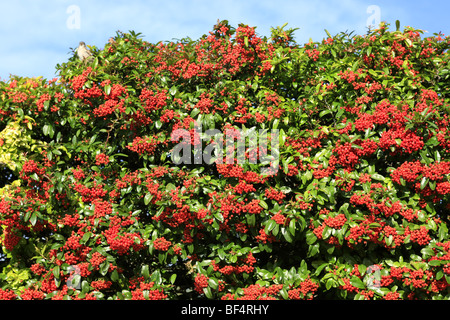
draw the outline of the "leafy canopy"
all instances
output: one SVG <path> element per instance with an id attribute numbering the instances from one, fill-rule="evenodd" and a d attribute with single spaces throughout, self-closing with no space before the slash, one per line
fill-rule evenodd
<path id="1" fill-rule="evenodd" d="M 0 151 L 1 173 L 5 178 L 0 194 L 1 253 L 0 299 L 393 299 L 449 299 L 450 267 L 448 223 L 450 185 L 449 102 L 449 38 L 438 34 L 425 38 L 422 31 L 408 27 L 391 31 L 386 23 L 364 35 L 342 33 L 302 45 L 295 42 L 293 29 L 273 28 L 270 38 L 258 36 L 254 28 L 240 24 L 236 29 L 223 20 L 199 40 L 185 39 L 154 44 L 144 41 L 137 32 L 118 33 L 101 49 L 90 46 L 94 59 L 84 62 L 75 55 L 57 67 L 58 79 L 12 77 L 0 83 Z M 268 148 L 279 161 L 279 169 L 269 176 L 261 172 L 268 162 L 261 161 L 262 153 L 247 152 L 243 163 L 219 161 L 209 164 L 203 162 L 175 163 L 173 150 L 179 142 L 171 136 L 177 129 L 188 133 L 187 145 L 194 159 L 200 150 L 217 142 L 203 132 L 209 129 L 276 130 L 280 148 Z"/>

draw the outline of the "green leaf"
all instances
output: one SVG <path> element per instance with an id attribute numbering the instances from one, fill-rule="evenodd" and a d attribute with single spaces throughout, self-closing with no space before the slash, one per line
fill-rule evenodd
<path id="1" fill-rule="evenodd" d="M 331 235 L 333 230 L 333 228 L 328 227 L 330 226 L 325 226 L 322 233 L 322 236 L 324 240 L 328 239 Z"/>
<path id="2" fill-rule="evenodd" d="M 335 280 L 331 278 L 329 278 L 326 282 L 326 289 L 329 290 L 334 286 Z"/>
<path id="3" fill-rule="evenodd" d="M 147 193 L 144 198 L 144 201 L 145 205 L 148 205 L 153 197 L 154 196 L 150 193 Z"/>
<path id="4" fill-rule="evenodd" d="M 24 222 L 30 221 L 29 220 L 31 215 L 31 211 L 27 211 L 25 214 L 24 218 Z"/>
<path id="5" fill-rule="evenodd" d="M 274 228 L 272 230 L 272 235 L 277 236 L 280 230 L 280 225 L 278 224 L 276 224 Z"/>
<path id="6" fill-rule="evenodd" d="M 293 239 L 290 232 L 284 227 L 282 227 L 281 230 L 281 232 L 283 236 L 288 243 L 292 243 L 293 241 Z"/>
<path id="7" fill-rule="evenodd" d="M 435 158 L 436 162 L 440 162 L 441 160 L 441 155 L 437 149 L 435 152 Z"/>
<path id="8" fill-rule="evenodd" d="M 328 264 L 321 260 L 316 260 L 315 262 L 314 260 L 312 264 L 316 269 L 314 273 L 317 277 L 321 272 Z"/>
<path id="9" fill-rule="evenodd" d="M 246 218 L 247 220 L 247 224 L 251 227 L 255 226 L 256 220 L 256 218 L 254 214 L 247 214 Z"/>
<path id="10" fill-rule="evenodd" d="M 394 238 L 393 239 L 393 235 L 389 235 L 388 237 L 385 237 L 385 241 L 387 246 L 391 246 L 393 242 Z"/>
<path id="11" fill-rule="evenodd" d="M 106 95 L 109 95 L 111 90 L 111 85 L 107 84 L 109 85 L 107 85 L 104 87 L 104 91 Z"/>
<path id="12" fill-rule="evenodd" d="M 196 108 L 192 109 L 192 110 L 190 114 L 190 118 L 191 117 L 195 119 L 196 116 L 200 113 L 200 109 Z"/>
<path id="13" fill-rule="evenodd" d="M 433 219 L 429 219 L 428 222 L 428 229 L 431 230 L 435 231 L 437 227 L 436 223 Z"/>
<path id="14" fill-rule="evenodd" d="M 268 206 L 266 202 L 262 200 L 259 200 L 259 204 L 262 208 L 267 210 L 268 208 Z"/>
<path id="15" fill-rule="evenodd" d="M 434 253 L 433 249 L 429 248 L 423 248 L 422 247 L 421 252 L 425 259 L 426 258 L 427 258 L 431 256 L 434 256 L 435 253 Z"/>
<path id="16" fill-rule="evenodd" d="M 52 272 L 55 278 L 60 278 L 60 266 L 56 265 L 55 268 L 54 266 Z"/>
<path id="17" fill-rule="evenodd" d="M 143 278 L 148 279 L 150 275 L 149 272 L 149 266 L 147 265 L 143 265 L 141 269 L 141 274 L 145 277 Z"/>
<path id="18" fill-rule="evenodd" d="M 316 244 L 309 246 L 308 251 L 308 255 L 306 256 L 311 257 L 312 257 L 316 255 L 318 252 L 319 254 L 319 249 L 320 245 L 321 244 L 317 243 Z"/>
<path id="19" fill-rule="evenodd" d="M 91 232 L 86 232 L 83 236 L 81 240 L 80 241 L 81 244 L 85 244 L 90 238 L 92 234 Z"/>
<path id="20" fill-rule="evenodd" d="M 208 284 L 211 288 L 212 289 L 217 289 L 218 287 L 218 280 L 214 278 L 209 278 L 208 280 Z"/>
<path id="21" fill-rule="evenodd" d="M 420 189 L 423 190 L 426 186 L 429 180 L 427 177 L 423 177 L 420 183 Z"/>
<path id="22" fill-rule="evenodd" d="M 122 290 L 122 294 L 124 298 L 130 300 L 132 297 L 132 295 L 130 291 L 128 290 Z"/>
<path id="23" fill-rule="evenodd" d="M 358 267 L 358 271 L 359 271 L 361 275 L 364 275 L 367 269 L 366 265 L 362 264 L 361 263 Z"/>
<path id="24" fill-rule="evenodd" d="M 277 129 L 278 128 L 279 120 L 277 117 L 276 119 L 274 119 L 272 126 L 273 129 Z"/>
<path id="25" fill-rule="evenodd" d="M 224 252 L 223 248 L 219 248 L 218 251 L 218 255 L 221 260 L 224 260 L 225 258 L 225 250 Z"/>
<path id="26" fill-rule="evenodd" d="M 336 51 L 332 48 L 331 47 L 330 51 L 333 57 L 336 58 L 337 56 L 337 55 Z"/>
<path id="27" fill-rule="evenodd" d="M 30 220 L 31 225 L 34 226 L 36 224 L 37 218 L 37 212 L 33 212 L 31 215 Z"/>
<path id="28" fill-rule="evenodd" d="M 440 266 L 441 264 L 441 260 L 432 260 L 428 262 L 428 265 L 433 266 Z"/>
<path id="29" fill-rule="evenodd" d="M 427 140 L 426 144 L 430 146 L 435 146 L 439 145 L 439 142 L 436 136 L 432 136 L 431 138 Z"/>
<path id="30" fill-rule="evenodd" d="M 289 223 L 289 231 L 293 237 L 294 236 L 295 236 L 296 227 L 295 226 L 295 221 L 293 218 Z"/>
<path id="31" fill-rule="evenodd" d="M 446 224 L 444 223 L 442 223 L 439 228 L 439 232 L 438 237 L 439 235 L 439 241 L 443 241 L 448 235 L 448 229 Z"/>
<path id="32" fill-rule="evenodd" d="M 266 224 L 265 230 L 266 228 L 266 233 L 269 233 L 270 232 L 278 225 L 275 220 L 270 219 Z"/>
<path id="33" fill-rule="evenodd" d="M 115 268 L 111 274 L 111 279 L 112 281 L 117 282 L 119 279 L 119 275 L 116 269 Z"/>
<path id="34" fill-rule="evenodd" d="M 376 180 L 383 181 L 386 179 L 381 175 L 377 173 L 375 173 L 371 175 L 371 178 Z"/>
<path id="35" fill-rule="evenodd" d="M 308 245 L 310 245 L 316 242 L 317 238 L 314 233 L 310 230 L 309 229 L 306 235 L 306 241 Z"/>
<path id="36" fill-rule="evenodd" d="M 209 287 L 205 287 L 207 288 L 203 288 L 203 291 L 208 299 L 213 299 L 213 294 L 212 296 L 211 288 Z"/>
<path id="37" fill-rule="evenodd" d="M 289 298 L 288 292 L 287 292 L 286 288 L 283 287 L 279 292 L 280 294 L 283 298 L 283 299 L 288 300 Z"/>
<path id="38" fill-rule="evenodd" d="M 352 285 L 360 289 L 365 289 L 366 287 L 364 283 L 363 284 L 362 280 L 355 276 L 353 276 L 350 280 L 351 285 Z"/>
<path id="39" fill-rule="evenodd" d="M 109 269 L 110 264 L 109 263 L 107 260 L 105 261 L 104 262 L 100 264 L 100 266 L 99 270 L 101 275 L 104 276 L 106 275 Z"/>
<path id="40" fill-rule="evenodd" d="M 331 113 L 331 110 L 327 109 L 325 110 L 324 110 L 319 113 L 319 117 L 321 118 L 325 116 L 326 115 Z"/>
<path id="41" fill-rule="evenodd" d="M 84 280 L 81 283 L 81 288 L 83 293 L 88 293 L 90 290 L 90 286 L 88 281 Z"/>
<path id="42" fill-rule="evenodd" d="M 169 191 L 176 189 L 176 186 L 174 184 L 170 183 L 166 185 L 166 190 Z"/>
<path id="43" fill-rule="evenodd" d="M 167 256 L 167 254 L 165 253 L 160 252 L 159 254 L 158 252 L 158 259 L 161 264 L 165 263 Z"/>

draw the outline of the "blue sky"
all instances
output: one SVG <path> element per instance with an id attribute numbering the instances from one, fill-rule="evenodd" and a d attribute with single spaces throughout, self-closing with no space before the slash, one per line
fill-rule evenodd
<path id="1" fill-rule="evenodd" d="M 31 77 L 42 76 L 48 79 L 55 78 L 55 64 L 67 61 L 71 54 L 70 48 L 75 48 L 80 41 L 102 48 L 111 36 L 115 36 L 117 30 L 124 32 L 131 30 L 142 33 L 144 39 L 154 43 L 188 36 L 195 40 L 209 32 L 218 19 L 226 19 L 234 26 L 243 23 L 257 27 L 257 34 L 269 36 L 271 27 L 280 26 L 287 22 L 290 27 L 299 28 L 295 34 L 296 42 L 303 44 L 311 38 L 317 42 L 326 37 L 325 28 L 333 35 L 343 31 L 354 31 L 359 34 L 364 34 L 367 29 L 367 24 L 378 20 L 385 21 L 395 27 L 395 20 L 400 20 L 402 27 L 409 26 L 428 31 L 425 36 L 440 32 L 450 36 L 450 23 L 448 19 L 450 8 L 450 1 L 422 0 L 390 0 L 338 0 L 307 1 L 301 0 L 184 0 L 146 1 L 142 0 L 110 1 L 102 0 L 17 0 L 12 1 L 0 0 L 0 79 L 7 80 L 10 74 Z"/>

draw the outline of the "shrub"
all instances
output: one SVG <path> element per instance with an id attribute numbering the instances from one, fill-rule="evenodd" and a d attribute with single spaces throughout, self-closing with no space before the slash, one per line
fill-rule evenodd
<path id="1" fill-rule="evenodd" d="M 409 27 L 391 32 L 386 23 L 362 36 L 342 33 L 302 45 L 295 43 L 293 29 L 274 28 L 270 38 L 258 36 L 254 28 L 242 24 L 235 28 L 222 20 L 207 34 L 195 41 L 189 38 L 173 42 L 147 43 L 136 32 L 119 33 L 101 49 L 90 47 L 95 59 L 83 63 L 74 55 L 57 67 L 57 79 L 11 77 L 7 82 L 0 82 L 1 108 L 0 159 L 6 182 L 1 190 L 0 211 L 2 258 L 0 299 L 449 299 L 450 267 L 448 223 L 450 185 L 449 102 L 449 38 L 438 34 L 424 38 L 421 31 Z M 268 142 L 243 150 L 232 146 L 221 153 L 221 132 L 265 136 Z M 215 149 L 212 163 L 205 163 L 204 151 Z"/>

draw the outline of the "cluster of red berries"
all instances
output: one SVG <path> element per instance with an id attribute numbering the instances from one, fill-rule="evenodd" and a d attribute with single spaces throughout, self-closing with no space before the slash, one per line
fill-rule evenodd
<path id="1" fill-rule="evenodd" d="M 107 194 L 107 190 L 103 189 L 103 186 L 94 181 L 92 188 L 91 186 L 90 188 L 81 183 L 76 183 L 74 184 L 74 188 L 76 192 L 79 192 L 82 197 L 82 201 L 88 203 L 88 202 L 92 202 L 96 199 L 102 198 Z"/>
<path id="2" fill-rule="evenodd" d="M 284 225 L 285 221 L 286 221 L 286 217 L 280 213 L 277 213 L 270 218 L 276 222 L 276 223 L 280 225 Z"/>
<path id="3" fill-rule="evenodd" d="M 131 248 L 135 251 L 141 250 L 144 246 L 144 241 L 139 233 L 129 233 L 119 234 L 119 226 L 113 226 L 103 232 L 109 245 L 111 249 L 117 251 L 118 255 L 123 255 L 128 254 Z"/>
<path id="4" fill-rule="evenodd" d="M 106 257 L 104 257 L 101 253 L 97 252 L 94 252 L 91 257 L 89 261 L 90 263 L 94 268 L 94 270 L 97 270 L 101 264 L 105 261 L 106 261 Z"/>
<path id="5" fill-rule="evenodd" d="M 431 238 L 428 233 L 428 229 L 424 226 L 422 226 L 418 229 L 414 230 L 411 231 L 410 235 L 410 239 L 411 241 L 423 246 L 427 245 L 431 240 Z"/>
<path id="6" fill-rule="evenodd" d="M 261 228 L 259 231 L 259 234 L 256 236 L 255 237 L 256 240 L 262 243 L 267 243 L 267 242 L 271 243 L 277 241 L 275 237 L 272 235 L 270 235 L 265 232 L 265 228 Z"/>
<path id="7" fill-rule="evenodd" d="M 158 140 L 157 136 L 149 136 L 147 137 L 136 137 L 133 141 L 131 146 L 127 146 L 127 148 L 139 154 L 153 154 L 155 151 L 157 147 L 161 142 Z"/>
<path id="8" fill-rule="evenodd" d="M 147 113 L 151 113 L 152 111 L 161 109 L 162 108 L 167 105 L 167 90 L 163 90 L 159 92 L 155 92 L 152 90 L 147 89 L 143 89 L 139 97 L 139 98 L 144 105 L 144 108 Z"/>
<path id="9" fill-rule="evenodd" d="M 154 248 L 157 250 L 163 251 L 167 251 L 170 247 L 172 244 L 171 242 L 167 240 L 163 237 L 162 237 L 155 239 L 153 242 Z"/>
<path id="10" fill-rule="evenodd" d="M 96 160 L 96 165 L 108 164 L 109 162 L 109 157 L 103 153 L 99 153 L 101 154 L 97 154 L 95 158 Z"/>
<path id="11" fill-rule="evenodd" d="M 309 49 L 305 50 L 305 52 L 308 56 L 308 57 L 314 61 L 317 61 L 320 55 L 320 51 L 314 48 L 313 49 Z"/>
<path id="12" fill-rule="evenodd" d="M 178 117 L 178 115 L 174 110 L 168 109 L 164 109 L 162 112 L 160 119 L 161 122 L 166 123 L 170 122 L 170 120 L 175 119 L 173 118 Z"/>
<path id="13" fill-rule="evenodd" d="M 309 278 L 307 278 L 307 279 L 301 282 L 299 287 L 298 288 L 290 289 L 288 292 L 289 299 L 294 300 L 312 300 L 314 297 L 315 292 L 319 289 L 319 284 L 313 281 Z"/>
<path id="14" fill-rule="evenodd" d="M 13 290 L 9 289 L 4 290 L 0 288 L 0 300 L 4 301 L 5 300 L 14 300 L 18 297 L 17 296 Z"/>
<path id="15" fill-rule="evenodd" d="M 324 223 L 329 227 L 337 229 L 342 227 L 347 221 L 347 219 L 344 214 L 339 214 L 334 217 L 330 217 L 324 220 Z"/>
<path id="16" fill-rule="evenodd" d="M 36 103 L 38 112 L 42 112 L 44 109 L 44 104 L 45 102 L 50 100 L 51 98 L 51 96 L 47 93 L 43 93 L 37 101 Z"/>
<path id="17" fill-rule="evenodd" d="M 122 113 L 125 112 L 125 108 L 123 99 L 119 101 L 112 99 L 108 99 L 102 104 L 93 110 L 93 114 L 97 117 L 101 117 L 105 118 L 109 115 L 114 113 L 117 110 Z"/>
<path id="18" fill-rule="evenodd" d="M 142 279 L 139 284 L 139 287 L 131 291 L 132 296 L 132 300 L 163 300 L 167 298 L 167 296 L 164 292 L 163 290 L 152 289 L 154 286 L 154 282 L 146 283 Z"/>
<path id="19" fill-rule="evenodd" d="M 45 294 L 41 291 L 36 289 L 30 288 L 26 288 L 21 294 L 20 296 L 22 300 L 43 300 L 45 296 Z"/>
<path id="20" fill-rule="evenodd" d="M 111 281 L 106 281 L 102 279 L 100 280 L 92 281 L 90 282 L 90 286 L 94 288 L 95 290 L 99 290 L 99 291 L 107 289 L 111 287 L 112 283 Z"/>
<path id="21" fill-rule="evenodd" d="M 197 274 L 194 280 L 195 290 L 199 293 L 203 293 L 203 289 L 207 287 L 208 287 L 208 277 L 202 274 Z"/>
<path id="22" fill-rule="evenodd" d="M 272 199 L 280 203 L 282 202 L 282 201 L 286 196 L 282 191 L 278 191 L 271 187 L 265 190 L 265 195 L 268 199 Z"/>

